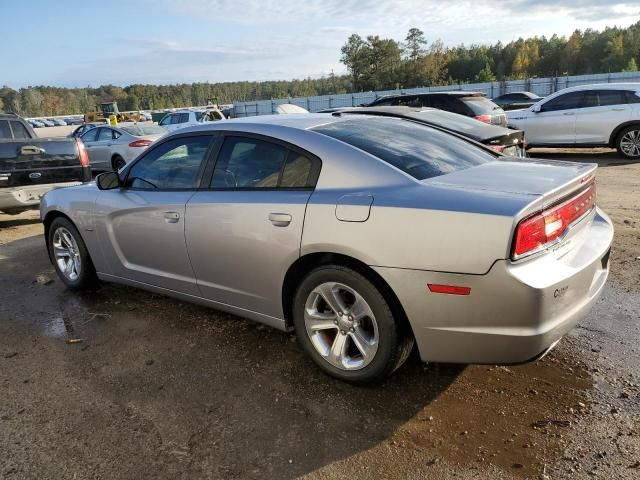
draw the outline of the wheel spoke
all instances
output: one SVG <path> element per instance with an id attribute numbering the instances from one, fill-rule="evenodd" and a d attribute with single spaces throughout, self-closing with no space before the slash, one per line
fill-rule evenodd
<path id="1" fill-rule="evenodd" d="M 316 310 L 307 308 L 305 311 L 305 323 L 310 330 L 315 331 L 331 329 L 338 329 L 334 322 L 336 317 L 334 313 L 321 313 Z"/>
<path id="2" fill-rule="evenodd" d="M 69 253 L 67 249 L 63 248 L 62 246 L 58 246 L 54 245 L 54 254 L 57 258 L 61 258 L 68 257 Z"/>
<path id="3" fill-rule="evenodd" d="M 356 321 L 366 317 L 372 317 L 373 314 L 369 306 L 360 295 L 357 295 L 354 303 L 351 307 L 349 311 L 351 315 Z"/>
<path id="4" fill-rule="evenodd" d="M 327 304 L 336 314 L 340 312 L 344 312 L 346 309 L 344 302 L 337 290 L 333 288 L 333 284 L 326 283 L 321 285 L 316 288 L 316 292 L 321 295 L 324 300 Z"/>
<path id="5" fill-rule="evenodd" d="M 347 340 L 348 336 L 338 333 L 335 337 L 329 353 L 329 358 L 332 363 L 338 366 L 342 366 L 344 357 L 346 353 Z"/>
<path id="6" fill-rule="evenodd" d="M 76 275 L 78 275 L 80 271 L 80 260 L 78 256 L 74 256 L 73 259 L 73 273 Z"/>
<path id="7" fill-rule="evenodd" d="M 376 349 L 375 345 L 370 344 L 368 340 L 363 336 L 361 330 L 356 327 L 354 332 L 349 332 L 349 336 L 350 336 L 354 344 L 361 354 L 366 361 L 371 356 L 375 353 Z"/>

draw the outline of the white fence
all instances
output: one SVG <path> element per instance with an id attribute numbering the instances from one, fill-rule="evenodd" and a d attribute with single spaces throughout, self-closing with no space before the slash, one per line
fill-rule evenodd
<path id="1" fill-rule="evenodd" d="M 370 103 L 381 96 L 457 90 L 472 91 L 485 93 L 489 98 L 516 91 L 527 91 L 535 93 L 541 96 L 545 96 L 567 87 L 589 84 L 620 82 L 640 82 L 640 72 L 620 72 L 615 73 L 560 77 L 536 78 L 498 82 L 463 84 L 382 91 L 308 97 L 301 97 L 234 103 L 234 115 L 239 117 L 274 114 L 277 105 L 289 103 L 305 108 L 311 112 L 315 112 L 329 108 L 357 106 Z"/>

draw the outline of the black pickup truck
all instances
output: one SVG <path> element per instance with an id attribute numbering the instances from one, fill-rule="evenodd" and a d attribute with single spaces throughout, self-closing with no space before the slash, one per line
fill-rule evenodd
<path id="1" fill-rule="evenodd" d="M 17 115 L 0 113 L 0 212 L 11 214 L 38 207 L 41 197 L 48 191 L 54 188 L 73 185 L 92 180 L 89 164 L 89 158 L 81 141 L 74 138 L 39 138 L 28 123 Z"/>

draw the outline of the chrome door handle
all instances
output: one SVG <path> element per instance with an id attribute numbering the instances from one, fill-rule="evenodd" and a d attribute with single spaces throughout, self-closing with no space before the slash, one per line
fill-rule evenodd
<path id="1" fill-rule="evenodd" d="M 274 226 L 285 227 L 289 225 L 292 219 L 291 215 L 284 213 L 269 213 L 269 219 Z"/>
<path id="2" fill-rule="evenodd" d="M 35 146 L 22 146 L 20 149 L 20 154 L 23 155 L 36 155 L 45 153 L 45 151 L 43 148 Z"/>
<path id="3" fill-rule="evenodd" d="M 178 222 L 180 218 L 180 214 L 177 212 L 164 212 L 164 218 L 167 223 L 176 223 Z"/>
<path id="4" fill-rule="evenodd" d="M 575 113 L 573 112 L 565 112 L 567 113 L 563 113 L 563 115 L 568 116 L 575 115 Z"/>
<path id="5" fill-rule="evenodd" d="M 626 109 L 624 108 L 612 108 L 612 111 L 623 111 Z"/>

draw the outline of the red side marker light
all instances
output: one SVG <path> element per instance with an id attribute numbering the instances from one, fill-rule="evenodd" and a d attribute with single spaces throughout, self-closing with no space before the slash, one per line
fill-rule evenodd
<path id="1" fill-rule="evenodd" d="M 456 295 L 469 295 L 471 291 L 470 287 L 457 286 L 453 285 L 431 284 L 427 284 L 428 288 L 430 292 L 435 293 L 447 294 Z"/>

